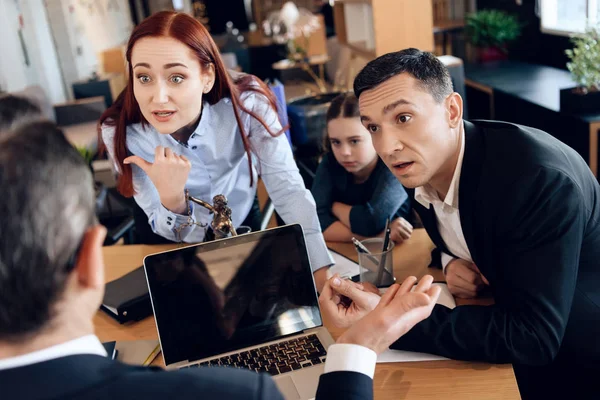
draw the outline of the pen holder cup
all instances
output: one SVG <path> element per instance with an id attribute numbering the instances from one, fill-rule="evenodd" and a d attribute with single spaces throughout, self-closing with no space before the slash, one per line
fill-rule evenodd
<path id="1" fill-rule="evenodd" d="M 378 287 L 388 287 L 395 282 L 393 267 L 393 254 L 394 242 L 390 240 L 387 250 L 382 252 L 383 242 L 383 238 L 370 238 L 360 242 L 371 254 L 358 251 L 358 257 L 360 268 L 360 282 L 368 282 Z"/>

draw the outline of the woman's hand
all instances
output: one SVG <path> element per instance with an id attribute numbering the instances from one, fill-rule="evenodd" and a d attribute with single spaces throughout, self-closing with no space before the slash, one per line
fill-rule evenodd
<path id="1" fill-rule="evenodd" d="M 163 206 L 173 212 L 180 214 L 186 214 L 187 207 L 184 190 L 191 167 L 191 163 L 185 156 L 176 154 L 169 148 L 158 146 L 155 150 L 155 154 L 154 163 L 151 163 L 138 156 L 132 156 L 128 157 L 124 160 L 124 164 L 135 164 L 145 172 L 153 183 L 158 191 L 161 202 Z"/>

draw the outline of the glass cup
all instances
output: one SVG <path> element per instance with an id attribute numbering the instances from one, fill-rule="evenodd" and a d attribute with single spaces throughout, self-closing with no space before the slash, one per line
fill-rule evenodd
<path id="1" fill-rule="evenodd" d="M 388 287 L 395 282 L 393 270 L 393 254 L 394 242 L 390 239 L 387 251 L 382 251 L 384 238 L 370 238 L 360 242 L 370 253 L 358 252 L 358 257 L 360 268 L 360 282 L 368 282 L 378 287 Z"/>

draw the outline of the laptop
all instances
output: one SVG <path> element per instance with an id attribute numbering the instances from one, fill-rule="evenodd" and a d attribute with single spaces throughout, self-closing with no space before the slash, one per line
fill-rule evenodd
<path id="1" fill-rule="evenodd" d="M 147 256 L 143 261 L 163 357 L 167 369 L 196 368 L 202 366 L 226 366 L 270 373 L 286 399 L 309 399 L 315 397 L 320 376 L 323 372 L 327 348 L 335 342 L 323 325 L 302 227 L 295 224 L 194 245 Z"/>

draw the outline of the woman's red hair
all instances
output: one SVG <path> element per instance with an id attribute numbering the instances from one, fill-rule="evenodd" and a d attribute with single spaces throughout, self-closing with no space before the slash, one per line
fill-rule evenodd
<path id="1" fill-rule="evenodd" d="M 263 82 L 255 76 L 246 74 L 242 75 L 234 81 L 227 71 L 219 54 L 219 50 L 206 29 L 200 22 L 187 14 L 168 11 L 163 11 L 155 14 L 144 20 L 134 29 L 128 42 L 126 54 L 129 78 L 127 85 L 114 102 L 103 114 L 100 119 L 98 128 L 99 142 L 103 143 L 101 132 L 102 124 L 115 127 L 114 144 L 114 154 L 121 171 L 117 184 L 118 191 L 127 198 L 134 195 L 131 166 L 122 162 L 128 156 L 126 146 L 126 129 L 128 125 L 136 123 L 149 124 L 142 115 L 133 91 L 133 84 L 134 80 L 131 62 L 132 49 L 137 41 L 145 37 L 171 37 L 188 46 L 198 58 L 202 69 L 209 64 L 213 64 L 215 71 L 215 81 L 211 90 L 203 96 L 211 104 L 215 104 L 226 97 L 231 99 L 235 116 L 246 153 L 248 157 L 248 168 L 252 171 L 252 164 L 249 140 L 242 123 L 239 110 L 242 110 L 261 123 L 272 136 L 276 136 L 282 133 L 283 129 L 279 132 L 272 132 L 263 119 L 250 110 L 246 109 L 241 102 L 240 95 L 246 91 L 253 91 L 265 96 L 273 109 L 277 111 L 277 102 L 273 94 Z M 253 183 L 253 178 L 251 173 L 251 186 Z"/>

